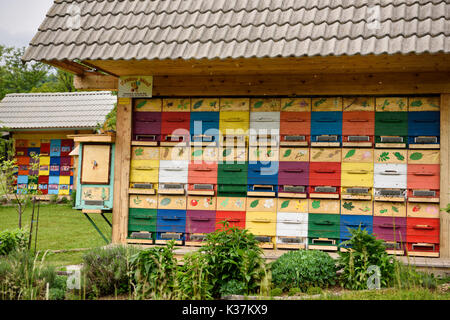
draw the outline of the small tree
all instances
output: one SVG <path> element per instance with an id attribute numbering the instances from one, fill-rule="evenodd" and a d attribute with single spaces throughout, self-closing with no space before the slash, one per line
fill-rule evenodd
<path id="1" fill-rule="evenodd" d="M 28 176 L 31 182 L 26 190 L 20 190 L 16 184 L 15 174 L 18 169 L 18 167 L 16 159 L 10 159 L 3 156 L 0 159 L 0 169 L 1 179 L 0 188 L 5 198 L 9 201 L 15 202 L 19 220 L 18 223 L 18 227 L 22 229 L 22 216 L 32 197 L 38 194 L 38 181 L 37 183 L 38 175 L 34 173 L 39 171 L 39 155 L 34 155 L 29 167 L 31 175 Z"/>

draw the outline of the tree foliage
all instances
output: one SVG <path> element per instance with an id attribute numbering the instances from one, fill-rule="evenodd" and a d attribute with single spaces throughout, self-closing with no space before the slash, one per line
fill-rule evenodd
<path id="1" fill-rule="evenodd" d="M 21 60 L 26 48 L 17 48 L 0 45 L 0 101 L 6 94 L 13 93 L 46 92 L 70 92 L 75 91 L 73 84 L 73 75 L 39 62 L 31 62 L 25 63 Z"/>

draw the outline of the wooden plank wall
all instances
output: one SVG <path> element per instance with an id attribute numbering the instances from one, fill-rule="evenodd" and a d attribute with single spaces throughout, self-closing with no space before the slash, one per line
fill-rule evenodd
<path id="1" fill-rule="evenodd" d="M 441 97 L 441 160 L 440 193 L 440 202 L 441 208 L 445 208 L 450 201 L 450 190 L 449 186 L 450 166 L 449 168 L 450 156 L 449 152 L 450 146 L 449 128 L 450 124 L 450 94 L 442 94 Z M 440 255 L 441 258 L 450 258 L 450 239 L 449 235 L 450 229 L 450 213 L 443 211 L 441 215 Z"/>
<path id="2" fill-rule="evenodd" d="M 117 121 L 115 165 L 114 186 L 114 194 L 112 230 L 112 243 L 125 243 L 126 241 L 128 225 L 128 199 L 129 179 L 131 155 L 132 99 L 118 99 L 117 117 Z"/>

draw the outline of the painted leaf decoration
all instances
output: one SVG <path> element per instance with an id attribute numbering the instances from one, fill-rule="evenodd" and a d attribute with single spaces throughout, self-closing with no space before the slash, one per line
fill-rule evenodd
<path id="1" fill-rule="evenodd" d="M 288 102 L 282 107 L 282 110 L 286 109 L 292 106 L 294 102 L 294 100 L 292 100 Z"/>
<path id="2" fill-rule="evenodd" d="M 263 104 L 263 101 L 259 101 L 255 103 L 253 107 L 255 109 L 261 108 Z"/>
<path id="3" fill-rule="evenodd" d="M 392 205 L 392 209 L 393 211 L 398 213 L 399 211 L 397 207 L 393 206 Z"/>
<path id="4" fill-rule="evenodd" d="M 200 108 L 202 106 L 203 102 L 203 100 L 200 100 L 194 104 L 193 108 L 194 110 Z"/>
<path id="5" fill-rule="evenodd" d="M 416 100 L 412 102 L 411 105 L 413 107 L 419 107 L 423 105 L 422 101 L 420 100 Z"/>
<path id="6" fill-rule="evenodd" d="M 201 149 L 199 150 L 195 150 L 192 154 L 193 157 L 197 157 L 202 156 L 203 152 L 203 150 Z"/>
<path id="7" fill-rule="evenodd" d="M 354 209 L 354 207 L 352 203 L 353 202 L 344 202 L 344 203 L 343 207 L 347 210 L 352 211 L 350 210 Z"/>
<path id="8" fill-rule="evenodd" d="M 142 203 L 142 200 L 139 199 L 139 197 L 137 197 L 133 200 L 136 205 L 140 205 L 138 204 Z"/>
<path id="9" fill-rule="evenodd" d="M 282 210 L 283 209 L 288 207 L 289 206 L 290 200 L 285 200 L 287 201 L 283 201 L 281 205 Z"/>
<path id="10" fill-rule="evenodd" d="M 251 202 L 250 207 L 253 208 L 257 207 L 259 203 L 259 200 L 253 200 L 255 201 Z"/>
<path id="11" fill-rule="evenodd" d="M 394 155 L 399 161 L 403 161 L 405 159 L 403 155 L 399 152 L 395 152 Z"/>
<path id="12" fill-rule="evenodd" d="M 315 210 L 316 209 L 320 208 L 320 200 L 315 200 L 312 202 L 312 206 Z"/>
<path id="13" fill-rule="evenodd" d="M 288 157 L 291 155 L 292 151 L 291 149 L 287 149 L 284 154 L 283 157 L 287 158 Z"/>
<path id="14" fill-rule="evenodd" d="M 225 149 L 223 152 L 223 157 L 227 157 L 227 156 L 231 155 L 232 151 L 232 149 Z"/>
<path id="15" fill-rule="evenodd" d="M 416 153 L 412 153 L 410 156 L 410 159 L 413 160 L 418 160 L 422 159 L 423 155 L 423 154 L 419 152 L 414 152 Z"/>
<path id="16" fill-rule="evenodd" d="M 143 155 L 144 150 L 142 149 L 144 148 L 139 148 L 135 150 L 135 154 L 136 156 L 140 156 Z"/>
<path id="17" fill-rule="evenodd" d="M 141 108 L 147 104 L 147 101 L 143 101 L 141 102 L 136 105 L 136 109 L 140 109 Z"/>
<path id="18" fill-rule="evenodd" d="M 390 159 L 388 155 L 390 154 L 387 152 L 383 152 L 380 156 L 378 160 L 381 161 L 386 161 Z"/>
<path id="19" fill-rule="evenodd" d="M 387 212 L 389 210 L 385 209 L 384 209 L 379 211 L 381 212 L 379 213 L 383 214 Z"/>
<path id="20" fill-rule="evenodd" d="M 166 206 L 170 204 L 171 203 L 171 199 L 169 198 L 163 198 L 160 203 L 161 206 Z"/>
<path id="21" fill-rule="evenodd" d="M 315 107 L 317 107 L 325 102 L 326 100 L 327 99 L 324 98 L 320 99 L 314 103 Z"/>
<path id="22" fill-rule="evenodd" d="M 345 156 L 344 160 L 345 159 L 352 157 L 355 153 L 357 151 L 354 149 L 350 150 L 349 150 Z"/>
<path id="23" fill-rule="evenodd" d="M 227 206 L 229 202 L 229 198 L 227 198 L 221 202 L 221 205 L 222 207 L 226 207 Z"/>

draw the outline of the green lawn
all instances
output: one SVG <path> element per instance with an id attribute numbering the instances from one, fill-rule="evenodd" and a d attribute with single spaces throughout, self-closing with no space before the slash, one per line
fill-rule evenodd
<path id="1" fill-rule="evenodd" d="M 37 250 L 41 251 L 50 250 L 61 250 L 98 247 L 106 244 L 94 228 L 81 212 L 73 209 L 68 205 L 41 204 L 38 233 Z M 61 266 L 81 263 L 83 252 L 48 253 L 46 260 L 51 264 L 57 266 Z M 7 229 L 14 229 L 18 227 L 18 216 L 15 208 L 10 206 L 6 207 L 0 206 L 0 231 Z M 91 217 L 99 227 L 102 232 L 107 238 L 111 239 L 111 229 L 100 215 L 91 215 Z M 23 216 L 22 225 L 29 230 L 31 215 L 31 207 L 28 207 Z M 104 214 L 110 222 L 112 218 L 112 213 Z M 33 237 L 32 249 L 34 247 L 34 235 Z"/>

